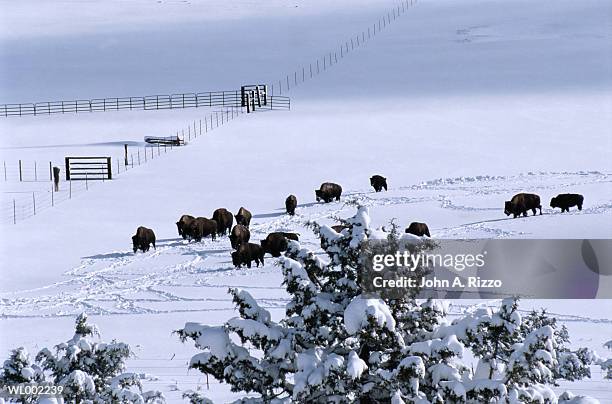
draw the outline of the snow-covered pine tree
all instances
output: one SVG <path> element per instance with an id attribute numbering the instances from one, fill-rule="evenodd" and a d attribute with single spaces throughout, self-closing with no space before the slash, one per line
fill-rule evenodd
<path id="1" fill-rule="evenodd" d="M 539 311 L 533 311 L 523 319 L 520 331 L 522 336 L 526 337 L 532 330 L 546 326 L 550 326 L 553 330 L 553 336 L 557 357 L 556 365 L 553 370 L 555 379 L 561 379 L 569 381 L 579 380 L 583 378 L 591 376 L 589 365 L 594 361 L 593 354 L 589 349 L 581 348 L 575 351 L 570 350 L 569 345 L 570 340 L 568 331 L 564 324 L 559 328 L 556 318 L 547 316 L 546 310 L 543 309 Z"/>
<path id="2" fill-rule="evenodd" d="M 44 383 L 44 375 L 42 369 L 36 364 L 31 362 L 27 349 L 20 347 L 11 351 L 9 358 L 5 361 L 0 376 L 0 387 L 13 386 L 21 384 L 36 384 L 40 385 Z M 25 395 L 14 398 L 21 403 L 33 403 L 37 401 L 37 397 Z"/>
<path id="3" fill-rule="evenodd" d="M 40 351 L 36 358 L 42 368 L 50 374 L 48 380 L 59 386 L 63 386 L 62 396 L 66 401 L 85 403 L 164 403 L 163 395 L 157 391 L 142 392 L 141 379 L 145 376 L 132 373 L 125 373 L 125 361 L 132 354 L 128 344 L 114 341 L 107 343 L 99 341 L 99 334 L 96 327 L 87 322 L 87 316 L 83 313 L 77 317 L 74 337 L 69 340 L 56 346 L 55 353 L 46 348 Z"/>
<path id="4" fill-rule="evenodd" d="M 205 397 L 198 393 L 191 390 L 187 390 L 189 391 L 184 392 L 182 396 L 184 400 L 185 399 L 189 400 L 189 404 L 213 404 L 213 402 L 209 399 Z"/>
<path id="5" fill-rule="evenodd" d="M 555 334 L 555 324 L 544 317 L 523 322 L 518 312 L 518 300 L 505 299 L 498 310 L 482 309 L 451 322 L 446 319 L 446 308 L 442 303 L 431 300 L 418 302 L 413 294 L 385 299 L 363 293 L 359 285 L 363 274 L 364 247 L 371 248 L 373 240 L 387 240 L 392 251 L 399 242 L 417 242 L 411 235 L 399 235 L 395 227 L 390 231 L 371 229 L 368 208 L 358 207 L 356 215 L 342 222 L 348 226 L 340 234 L 327 226 L 313 226 L 326 255 L 325 259 L 292 241 L 285 255 L 279 259 L 286 289 L 290 296 L 283 319 L 277 322 L 246 290 L 229 289 L 239 314 L 220 327 L 190 322 L 177 332 L 183 342 L 190 338 L 202 352 L 192 357 L 190 366 L 228 383 L 234 391 L 259 394 L 259 399 L 248 398 L 244 402 L 348 402 L 437 403 L 518 402 L 519 398 L 528 403 L 555 396 L 547 385 L 564 376 L 559 367 L 558 339 L 563 334 Z M 461 361 L 466 347 L 481 364 L 475 373 Z M 578 372 L 571 377 L 585 377 L 585 372 Z M 426 243 L 419 243 L 417 248 L 428 248 Z"/>
<path id="6" fill-rule="evenodd" d="M 612 380 L 612 358 L 608 358 L 610 359 L 603 360 L 603 359 L 598 362 L 598 363 L 601 368 L 604 373 L 605 371 L 604 378 L 607 379 Z M 604 347 L 612 351 L 612 340 L 605 342 Z"/>

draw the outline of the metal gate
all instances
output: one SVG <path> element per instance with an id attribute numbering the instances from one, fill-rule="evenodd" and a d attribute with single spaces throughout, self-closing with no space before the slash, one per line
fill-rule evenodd
<path id="1" fill-rule="evenodd" d="M 90 156 L 88 157 L 65 157 L 65 165 L 66 179 L 67 181 L 76 180 L 112 180 L 111 157 L 96 157 Z"/>

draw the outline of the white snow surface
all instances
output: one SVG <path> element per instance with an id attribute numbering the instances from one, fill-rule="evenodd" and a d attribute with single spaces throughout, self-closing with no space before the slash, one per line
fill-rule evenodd
<path id="1" fill-rule="evenodd" d="M 221 205 L 234 212 L 243 205 L 254 213 L 251 230 L 254 243 L 272 231 L 298 231 L 303 247 L 318 248 L 318 242 L 304 224 L 311 219 L 330 226 L 354 214 L 354 207 L 340 203 L 316 204 L 313 190 L 328 180 L 343 185 L 343 200 L 355 199 L 369 210 L 375 229 L 394 219 L 402 228 L 413 221 L 427 222 L 434 238 L 612 238 L 612 104 L 611 3 L 599 1 L 421 0 L 387 29 L 311 80 L 289 90 L 293 109 L 244 115 L 168 153 L 159 155 L 109 182 L 79 186 L 70 199 L 51 208 L 39 206 L 35 217 L 11 224 L 12 203 L 24 211 L 32 198 L 49 198 L 50 182 L 29 180 L 36 160 L 41 178 L 50 160 L 61 167 L 67 155 L 108 155 L 120 159 L 125 142 L 133 153 L 144 152 L 143 136 L 169 136 L 185 130 L 214 111 L 203 109 L 163 111 L 132 111 L 0 119 L 0 155 L 9 169 L 2 187 L 0 245 L 0 358 L 7 358 L 10 350 L 23 345 L 33 354 L 72 336 L 74 316 L 85 310 L 100 327 L 104 339 L 128 342 L 138 355 L 128 363 L 129 371 L 158 374 L 159 381 L 143 381 L 144 389 L 161 389 L 170 402 L 180 402 L 181 392 L 207 385 L 203 375 L 187 368 L 190 358 L 199 352 L 170 333 L 187 323 L 212 328 L 236 316 L 228 287 L 241 287 L 259 301 L 261 316 L 281 317 L 287 300 L 275 260 L 267 256 L 264 268 L 233 270 L 227 237 L 190 244 L 177 237 L 175 222 L 184 213 L 208 217 Z M 236 89 L 242 84 L 284 80 L 376 22 L 396 1 L 182 1 L 162 0 L 66 2 L 26 0 L 0 3 L 0 102 L 25 102 Z M 573 347 L 586 346 L 607 357 L 603 344 L 612 336 L 612 301 L 523 301 L 522 312 L 544 306 L 569 328 Z M 503 215 L 503 201 L 522 190 L 542 195 L 544 216 L 510 219 Z M 592 379 L 555 388 L 612 403 L 610 384 L 594 366 Z M 562 214 L 547 207 L 551 197 L 568 191 L 585 194 L 585 209 Z M 157 236 L 157 249 L 133 255 L 129 238 L 140 224 L 152 228 Z M 498 305 L 498 301 L 454 301 L 449 316 Z M 205 395 L 219 403 L 240 397 L 212 379 Z M 230 343 L 211 330 L 202 342 L 225 354 Z M 387 176 L 390 190 L 376 195 L 368 185 L 372 174 Z M 295 218 L 284 215 L 283 200 L 292 192 L 299 202 Z M 27 169 L 28 180 L 20 183 L 15 174 L 20 158 Z M 391 325 L 381 304 L 372 309 L 387 327 Z M 348 317 L 354 332 L 362 325 L 357 315 Z M 340 364 L 328 357 L 321 371 Z M 64 181 L 56 198 L 69 196 Z M 612 287 L 609 279 L 599 287 Z"/>

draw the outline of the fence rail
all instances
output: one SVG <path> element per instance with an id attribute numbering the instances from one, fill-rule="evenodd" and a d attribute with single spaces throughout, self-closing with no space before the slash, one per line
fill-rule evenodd
<path id="1" fill-rule="evenodd" d="M 206 107 L 219 107 L 240 108 L 243 102 L 240 89 L 233 91 L 225 91 L 194 93 L 186 93 L 166 95 L 156 95 L 137 97 L 130 97 L 95 99 L 87 100 L 57 101 L 16 104 L 0 104 L 0 116 L 47 115 L 61 113 L 97 112 L 127 110 L 159 110 Z M 268 95 L 268 104 L 260 106 L 263 109 L 290 109 L 290 101 L 288 97 Z"/>
<path id="2" fill-rule="evenodd" d="M 58 204 L 78 196 L 83 192 L 100 184 L 99 178 L 103 182 L 111 177 L 115 179 L 124 173 L 148 162 L 161 157 L 175 149 L 181 149 L 173 144 L 146 144 L 135 146 L 130 146 L 128 154 L 117 155 L 115 152 L 111 154 L 111 165 L 105 164 L 109 175 L 98 178 L 87 175 L 79 181 L 74 181 L 72 174 L 68 180 L 60 181 L 58 190 L 54 191 L 52 167 L 63 165 L 57 161 L 40 162 L 30 161 L 2 162 L 3 175 L 5 183 L 27 183 L 26 188 L 9 186 L 0 195 L 0 223 L 16 224 Z M 188 126 L 176 132 L 176 137 L 186 142 L 193 140 L 227 124 L 237 118 L 246 114 L 246 109 L 237 107 L 213 112 L 206 115 L 202 119 L 190 121 Z M 75 171 L 75 166 L 70 169 Z"/>

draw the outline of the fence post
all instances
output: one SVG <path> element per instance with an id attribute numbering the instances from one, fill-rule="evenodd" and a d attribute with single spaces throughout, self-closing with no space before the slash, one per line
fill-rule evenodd
<path id="1" fill-rule="evenodd" d="M 208 131 L 208 127 L 207 118 L 205 115 L 205 133 L 209 132 Z"/>
<path id="2" fill-rule="evenodd" d="M 117 159 L 117 174 L 119 174 L 120 170 L 120 166 L 119 159 Z"/>
<path id="3" fill-rule="evenodd" d="M 33 207 L 34 215 L 36 215 L 36 207 L 35 194 L 36 193 L 32 192 L 33 202 Z"/>
<path id="4" fill-rule="evenodd" d="M 72 180 L 70 178 L 69 183 L 69 199 L 71 199 L 71 193 L 72 195 L 71 188 L 72 190 L 71 184 Z"/>
<path id="5" fill-rule="evenodd" d="M 108 177 L 109 180 L 112 180 L 112 168 L 111 157 L 107 157 L 106 162 Z M 103 179 L 104 181 L 104 176 Z"/>
<path id="6" fill-rule="evenodd" d="M 202 131 L 201 118 L 199 121 L 199 131 L 200 133 L 198 134 L 202 135 Z"/>
<path id="7" fill-rule="evenodd" d="M 124 144 L 124 154 L 125 160 L 124 158 L 125 164 L 125 166 L 128 166 L 128 144 Z"/>
<path id="8" fill-rule="evenodd" d="M 139 149 L 137 149 L 137 160 L 139 166 L 140 164 L 140 158 Z"/>
<path id="9" fill-rule="evenodd" d="M 50 181 L 53 181 L 52 172 L 52 163 L 53 162 L 49 161 L 49 169 Z"/>
<path id="10" fill-rule="evenodd" d="M 216 124 L 218 128 L 219 125 L 218 112 L 215 112 Z"/>
<path id="11" fill-rule="evenodd" d="M 131 163 L 132 168 L 134 167 L 133 154 L 131 154 L 130 153 Z"/>
<path id="12" fill-rule="evenodd" d="M 144 160 L 146 164 L 147 161 L 147 157 L 146 146 L 144 149 Z"/>
<path id="13" fill-rule="evenodd" d="M 20 159 L 19 161 L 19 179 L 21 183 L 22 180 L 22 163 Z"/>
<path id="14" fill-rule="evenodd" d="M 86 171 L 85 176 L 86 177 L 85 180 L 86 186 L 86 190 L 88 190 L 88 175 Z"/>
<path id="15" fill-rule="evenodd" d="M 38 162 L 34 161 L 34 171 L 35 181 L 37 181 L 37 163 Z"/>
<path id="16" fill-rule="evenodd" d="M 52 207 L 54 206 L 54 189 L 52 184 L 51 191 Z"/>
<path id="17" fill-rule="evenodd" d="M 14 215 L 13 220 L 14 218 L 14 224 L 16 224 L 16 206 L 15 199 L 13 199 L 13 211 Z"/>

